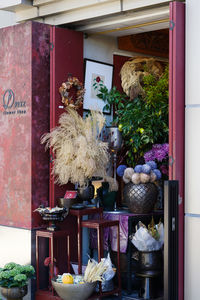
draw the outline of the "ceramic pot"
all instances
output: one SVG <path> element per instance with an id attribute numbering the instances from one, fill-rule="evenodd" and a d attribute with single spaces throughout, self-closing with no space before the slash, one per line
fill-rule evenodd
<path id="1" fill-rule="evenodd" d="M 162 251 L 160 250 L 156 251 L 139 251 L 139 269 L 143 271 L 150 271 L 156 270 L 158 271 L 163 269 L 163 260 Z"/>
<path id="2" fill-rule="evenodd" d="M 78 198 L 83 201 L 91 201 L 89 200 L 93 199 L 94 195 L 94 190 L 95 190 L 93 185 L 91 181 L 89 181 L 86 187 L 81 187 L 83 188 L 79 187 L 78 190 Z"/>
<path id="3" fill-rule="evenodd" d="M 26 295 L 28 291 L 27 284 L 26 286 L 20 287 L 13 287 L 11 288 L 1 287 L 1 292 L 4 297 L 8 300 L 12 300 L 13 299 L 18 300 L 22 300 L 25 295 Z"/>
<path id="4" fill-rule="evenodd" d="M 157 199 L 158 190 L 155 184 L 153 183 L 138 184 L 134 184 L 130 182 L 130 183 L 126 184 L 123 191 L 124 199 L 131 212 L 136 213 L 148 213 L 152 211 L 154 207 L 155 203 Z"/>
<path id="5" fill-rule="evenodd" d="M 53 287 L 62 300 L 84 300 L 88 299 L 95 289 L 96 286 L 96 282 L 94 282 L 90 283 L 86 282 L 83 284 L 65 284 L 57 282 L 53 280 L 52 279 L 52 283 Z"/>

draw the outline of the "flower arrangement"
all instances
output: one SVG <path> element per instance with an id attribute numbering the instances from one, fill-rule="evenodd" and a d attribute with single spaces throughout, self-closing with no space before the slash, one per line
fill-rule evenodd
<path id="1" fill-rule="evenodd" d="M 54 164 L 52 172 L 55 176 L 55 182 L 61 185 L 67 184 L 69 181 L 74 184 L 78 183 L 81 188 L 93 175 L 94 176 L 106 177 L 106 170 L 109 159 L 108 144 L 100 140 L 100 133 L 105 123 L 105 119 L 102 113 L 94 111 L 89 114 L 85 120 L 73 109 L 67 106 L 67 113 L 62 114 L 59 119 L 59 126 L 55 128 L 49 133 L 44 134 L 41 139 L 41 143 L 46 143 L 46 148 L 52 148 L 53 152 L 55 155 Z"/>
<path id="2" fill-rule="evenodd" d="M 152 161 L 159 165 L 159 168 L 164 176 L 167 177 L 168 175 L 168 160 L 169 148 L 169 144 L 167 143 L 163 143 L 165 144 L 154 144 L 152 147 L 152 149 L 148 151 L 144 154 L 144 158 L 146 163 L 150 163 L 150 161 Z"/>
<path id="3" fill-rule="evenodd" d="M 0 270 L 0 286 L 3 287 L 9 288 L 14 287 L 22 287 L 26 285 L 27 285 L 29 279 L 33 278 L 33 277 L 35 273 L 34 267 L 31 265 L 23 265 L 17 264 L 13 262 L 11 262 L 7 264 L 1 269 Z"/>
<path id="4" fill-rule="evenodd" d="M 109 91 L 104 85 L 100 85 L 97 96 L 101 99 L 106 102 L 105 109 L 107 109 L 112 106 L 115 113 L 114 118 L 114 122 L 122 133 L 124 144 L 127 150 L 126 155 L 126 162 L 129 166 L 133 166 L 140 162 L 146 152 L 151 148 L 153 144 L 164 143 L 168 142 L 168 65 L 162 75 L 158 77 L 153 74 L 151 74 L 144 76 L 142 82 L 143 96 L 139 96 L 133 99 L 129 99 L 126 95 L 121 93 L 114 87 Z"/>

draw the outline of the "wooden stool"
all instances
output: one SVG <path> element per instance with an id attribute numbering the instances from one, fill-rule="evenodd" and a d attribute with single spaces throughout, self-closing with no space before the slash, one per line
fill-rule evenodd
<path id="1" fill-rule="evenodd" d="M 55 231 L 41 230 L 37 230 L 36 233 L 36 266 L 37 286 L 37 290 L 39 290 L 39 266 L 39 237 L 47 238 L 50 239 L 50 256 L 51 260 L 50 269 L 50 273 L 53 274 L 54 268 L 54 252 L 55 240 L 57 240 L 59 238 L 66 238 L 67 246 L 67 263 L 68 273 L 70 270 L 70 242 L 69 235 L 68 231 L 63 231 L 65 230 L 59 231 Z M 52 294 L 54 294 L 54 291 L 52 291 Z"/>
<path id="2" fill-rule="evenodd" d="M 95 208 L 87 208 L 78 210 L 76 209 L 70 209 L 69 211 L 69 215 L 75 216 L 77 218 L 78 234 L 77 239 L 78 245 L 78 273 L 81 274 L 82 274 L 82 224 L 82 217 L 88 215 L 92 215 L 99 214 L 99 218 L 102 219 L 103 215 L 103 208 L 99 208 L 93 207 Z"/>
<path id="3" fill-rule="evenodd" d="M 119 221 L 117 220 L 108 220 L 101 219 L 97 220 L 91 220 L 83 221 L 81 222 L 82 226 L 88 228 L 97 230 L 97 237 L 98 257 L 99 263 L 104 256 L 103 249 L 104 244 L 103 241 L 103 229 L 109 227 L 117 226 L 117 262 L 118 266 L 117 267 L 118 283 L 118 287 L 112 291 L 106 292 L 102 292 L 101 283 L 99 287 L 99 292 L 100 296 L 110 295 L 116 293 L 120 296 L 121 294 L 121 287 L 120 268 L 120 240 Z"/>

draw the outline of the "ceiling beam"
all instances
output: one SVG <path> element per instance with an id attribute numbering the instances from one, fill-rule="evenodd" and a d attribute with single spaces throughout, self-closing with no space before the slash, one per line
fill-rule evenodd
<path id="1" fill-rule="evenodd" d="M 33 0 L 33 6 L 39 6 L 44 5 L 55 2 L 59 2 L 61 0 Z"/>
<path id="2" fill-rule="evenodd" d="M 15 12 L 20 10 L 20 9 L 22 10 L 26 10 L 24 9 L 32 7 L 32 0 L 0 0 L 0 10 L 3 10 Z"/>
<path id="3" fill-rule="evenodd" d="M 83 25 L 78 25 L 76 26 L 76 30 L 80 31 L 89 32 L 97 32 L 99 28 L 112 27 L 119 27 L 119 23 L 122 24 L 129 24 L 133 25 L 140 24 L 146 22 L 151 22 L 149 21 L 164 19 L 169 18 L 169 6 L 164 6 L 166 7 L 149 9 L 148 10 L 129 13 L 127 13 L 124 15 L 120 16 L 120 22 L 119 20 L 119 16 L 111 17 L 103 21 L 90 22 L 90 21 Z"/>
<path id="4" fill-rule="evenodd" d="M 164 4 L 171 2 L 170 0 L 161 0 L 157 1 L 153 0 L 124 0 L 122 1 L 123 11 L 132 10 L 138 9 L 146 7 L 154 6 L 154 7 L 159 5 Z"/>
<path id="5" fill-rule="evenodd" d="M 94 0 L 74 0 L 69 2 L 69 0 L 61 0 L 61 1 L 53 3 L 47 4 L 49 5 L 44 5 L 39 7 L 39 15 L 42 16 L 46 16 L 54 14 L 63 13 L 71 10 L 85 8 L 90 6 L 94 6 L 95 11 L 97 9 L 95 5 L 111 2 L 113 1 L 107 0 L 100 0 L 102 1 Z"/>
<path id="6" fill-rule="evenodd" d="M 89 0 L 85 1 L 86 0 L 82 0 L 85 4 L 94 2 L 97 4 L 93 5 L 80 7 L 80 2 L 77 9 L 71 9 L 68 11 L 48 16 L 43 15 L 39 15 L 41 10 L 39 6 L 37 13 L 37 16 L 36 15 L 35 7 L 32 8 L 32 13 L 33 15 L 31 17 L 31 8 L 30 11 L 23 11 L 19 12 L 16 14 L 16 18 L 17 22 L 21 22 L 25 20 L 37 18 L 36 17 L 43 17 L 44 19 L 44 23 L 54 25 L 68 24 L 74 22 L 82 20 L 85 20 L 98 17 L 102 17 L 116 13 L 118 13 L 121 11 L 120 0 L 101 0 L 101 4 L 98 0 L 92 0 L 94 1 Z M 77 0 L 73 0 L 70 7 L 73 7 L 74 2 L 76 6 L 78 2 Z M 58 2 L 62 2 L 64 1 L 60 1 Z"/>

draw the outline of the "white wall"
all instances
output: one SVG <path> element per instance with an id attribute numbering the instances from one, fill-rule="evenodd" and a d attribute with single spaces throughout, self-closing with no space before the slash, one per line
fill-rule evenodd
<path id="1" fill-rule="evenodd" d="M 200 254 L 200 241 L 199 237 L 200 227 L 200 178 L 199 174 L 200 166 L 200 97 L 199 88 L 200 84 L 199 67 L 200 40 L 198 37 L 198 33 L 200 30 L 200 20 L 199 16 L 200 8 L 200 0 L 186 0 L 186 106 L 185 115 L 186 119 L 185 132 L 186 136 L 185 147 L 185 178 L 185 256 L 185 300 L 199 300 L 199 289 L 200 291 L 199 280 Z"/>
<path id="2" fill-rule="evenodd" d="M 118 50 L 117 42 L 117 38 L 110 36 L 94 35 L 92 35 L 87 38 L 84 39 L 84 58 L 87 58 L 103 62 L 112 64 L 113 62 L 113 54 L 125 55 L 131 57 L 135 55 L 133 54 L 135 53 L 126 51 Z"/>
<path id="3" fill-rule="evenodd" d="M 7 263 L 11 262 L 15 262 L 21 264 L 31 264 L 31 231 L 29 230 L 14 228 L 12 227 L 0 226 L 0 246 L 1 250 L 0 261 L 0 267 L 2 267 Z M 31 298 L 31 292 L 30 279 L 29 281 L 28 293 L 24 298 L 24 300 L 30 300 Z M 0 295 L 0 300 L 1 298 L 1 293 Z"/>
<path id="4" fill-rule="evenodd" d="M 31 231 L 29 230 L 14 228 L 12 227 L 0 226 L 0 244 L 1 250 L 0 263 L 0 267 L 3 267 L 6 263 L 11 262 L 15 262 L 21 264 L 30 264 L 31 262 Z M 6 245 L 6 247 L 3 246 Z"/>
<path id="5" fill-rule="evenodd" d="M 16 24 L 15 17 L 15 13 L 5 11 L 1 10 L 0 11 L 0 28 L 9 26 L 14 25 Z"/>

